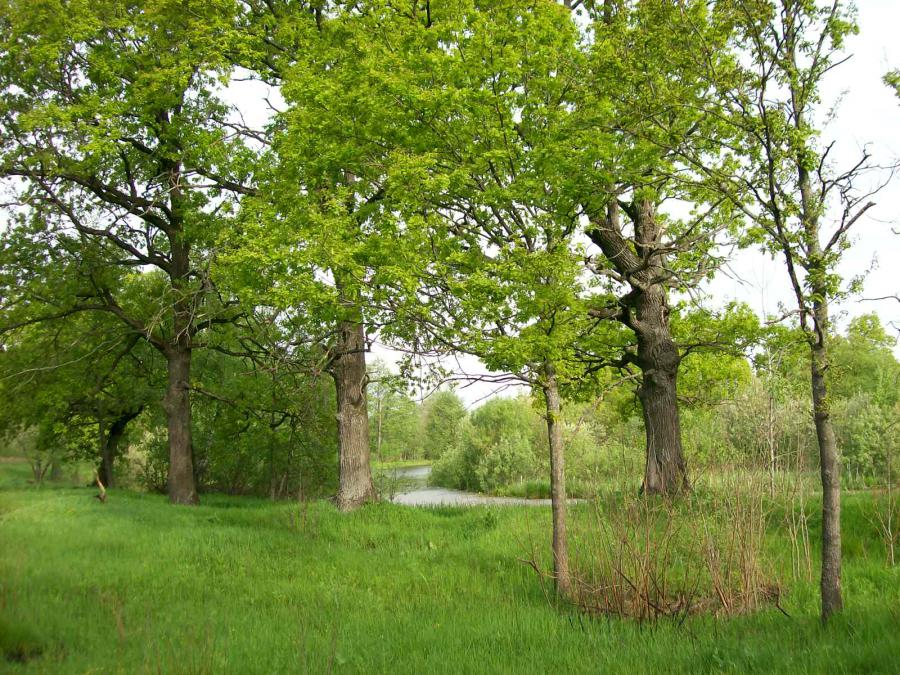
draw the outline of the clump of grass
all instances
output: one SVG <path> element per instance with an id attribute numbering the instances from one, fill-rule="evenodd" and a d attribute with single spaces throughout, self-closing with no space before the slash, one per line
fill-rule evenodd
<path id="1" fill-rule="evenodd" d="M 37 634 L 21 623 L 15 623 L 3 617 L 0 617 L 0 649 L 6 661 L 23 663 L 40 655 L 44 649 L 42 642 Z"/>
<path id="2" fill-rule="evenodd" d="M 495 493 L 499 496 L 532 499 L 545 499 L 550 498 L 551 493 L 549 480 L 528 480 L 500 487 Z"/>
<path id="3" fill-rule="evenodd" d="M 581 545 L 575 556 L 576 604 L 588 612 L 654 622 L 663 617 L 673 618 L 680 624 L 691 613 L 730 615 L 754 611 L 773 601 L 779 608 L 780 586 L 772 572 L 773 564 L 766 559 L 765 538 L 769 517 L 764 498 L 764 486 L 753 481 L 725 485 L 720 489 L 685 495 L 679 500 L 639 496 L 622 491 L 614 497 L 599 500 L 595 505 L 589 531 L 579 533 Z"/>

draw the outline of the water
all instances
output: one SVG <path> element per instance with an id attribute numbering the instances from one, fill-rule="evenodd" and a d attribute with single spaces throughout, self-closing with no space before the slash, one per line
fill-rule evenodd
<path id="1" fill-rule="evenodd" d="M 390 500 L 395 503 L 412 506 L 442 506 L 507 505 L 521 505 L 544 506 L 550 505 L 550 499 L 528 499 L 508 497 L 498 497 L 438 487 L 427 487 L 427 481 L 432 469 L 428 466 L 393 469 L 389 476 L 392 483 L 396 486 L 396 490 Z"/>

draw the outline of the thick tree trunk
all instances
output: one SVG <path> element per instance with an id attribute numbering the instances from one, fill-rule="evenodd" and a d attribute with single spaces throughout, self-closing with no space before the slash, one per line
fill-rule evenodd
<path id="1" fill-rule="evenodd" d="M 172 297 L 173 336 L 164 350 L 168 367 L 168 384 L 163 403 L 167 416 L 169 451 L 169 465 L 167 485 L 170 502 L 177 504 L 196 505 L 199 501 L 196 485 L 192 437 L 192 416 L 190 390 L 193 332 L 199 291 L 191 289 L 190 242 L 184 235 L 186 204 L 183 189 L 180 163 L 165 158 L 160 161 L 168 175 L 170 210 L 170 228 L 167 233 L 171 250 L 169 268 Z"/>
<path id="2" fill-rule="evenodd" d="M 642 492 L 646 494 L 659 494 L 674 495 L 689 487 L 681 441 L 681 423 L 678 411 L 677 381 L 679 360 L 678 349 L 668 333 L 668 326 L 664 326 L 651 336 L 638 336 L 638 360 L 642 373 L 642 382 L 638 394 L 644 417 L 644 426 L 646 437 L 646 462 Z"/>
<path id="3" fill-rule="evenodd" d="M 199 502 L 194 475 L 191 418 L 190 382 L 191 356 L 190 347 L 172 346 L 167 353 L 168 367 L 168 387 L 163 403 L 167 416 L 169 451 L 169 466 L 167 486 L 170 501 L 176 504 L 195 505 Z"/>
<path id="4" fill-rule="evenodd" d="M 336 499 L 337 506 L 344 511 L 352 510 L 367 502 L 376 500 L 377 496 L 372 479 L 370 463 L 369 432 L 366 392 L 365 332 L 361 322 L 342 321 L 339 325 L 335 351 L 336 355 L 331 368 L 336 390 L 340 462 L 339 489 Z"/>
<path id="5" fill-rule="evenodd" d="M 842 562 L 840 512 L 841 492 L 839 459 L 836 441 L 830 416 L 826 377 L 828 359 L 826 330 L 828 319 L 827 304 L 817 301 L 814 306 L 814 321 L 816 328 L 816 335 L 811 351 L 811 377 L 814 420 L 819 448 L 821 477 L 823 492 L 822 562 L 821 580 L 822 620 L 826 621 L 843 607 L 841 587 L 841 566 Z"/>
<path id="6" fill-rule="evenodd" d="M 641 293 L 637 303 L 637 315 L 641 328 L 637 333 L 638 341 L 637 361 L 642 371 L 642 383 L 638 392 L 644 418 L 646 441 L 646 459 L 644 480 L 642 490 L 643 494 L 659 494 L 674 495 L 689 487 L 681 440 L 680 420 L 677 396 L 677 376 L 680 359 L 677 347 L 670 334 L 668 323 L 668 311 L 663 293 Z"/>
<path id="7" fill-rule="evenodd" d="M 572 597 L 572 583 L 570 575 L 566 524 L 566 500 L 564 457 L 564 445 L 561 418 L 561 404 L 555 370 L 552 364 L 545 364 L 545 381 L 543 386 L 546 408 L 546 417 L 549 441 L 551 476 L 551 502 L 553 531 L 552 546 L 554 576 L 557 593 L 565 597 Z"/>
<path id="8" fill-rule="evenodd" d="M 666 287 L 665 255 L 661 246 L 662 228 L 656 216 L 654 204 L 648 198 L 632 203 L 628 211 L 634 225 L 634 238 L 632 242 L 624 236 L 620 220 L 620 207 L 616 198 L 607 202 L 606 214 L 595 214 L 592 218 L 594 225 L 586 234 L 599 246 L 619 277 L 628 281 L 631 291 L 619 298 L 617 309 L 606 316 L 613 316 L 634 332 L 637 340 L 637 353 L 630 358 L 641 368 L 643 378 L 639 393 L 646 433 L 646 464 L 642 493 L 647 494 L 662 494 L 673 495 L 689 487 L 682 446 L 676 386 L 680 357 L 669 326 L 669 310 Z"/>

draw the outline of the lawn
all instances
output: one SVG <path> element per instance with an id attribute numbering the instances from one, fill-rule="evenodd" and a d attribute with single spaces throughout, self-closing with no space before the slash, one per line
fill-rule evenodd
<path id="1" fill-rule="evenodd" d="M 791 618 L 774 608 L 736 617 L 691 616 L 680 626 L 666 618 L 653 624 L 592 616 L 549 604 L 532 569 L 518 560 L 548 547 L 549 509 L 534 507 L 416 509 L 381 502 L 344 515 L 325 502 L 302 505 L 206 495 L 200 508 L 172 507 L 160 496 L 111 489 L 108 504 L 99 504 L 90 488 L 28 486 L 28 469 L 16 463 L 0 465 L 0 644 L 6 652 L 0 671 L 67 673 L 275 673 L 298 672 L 500 673 L 583 672 L 896 672 L 900 667 L 900 568 L 888 569 L 874 529 L 865 512 L 872 498 L 855 494 L 845 502 L 845 614 L 824 628 L 818 623 L 815 582 L 794 583 L 780 602 Z M 769 531 L 770 545 L 786 547 L 779 531 Z M 578 505 L 574 516 L 585 516 L 591 505 Z"/>

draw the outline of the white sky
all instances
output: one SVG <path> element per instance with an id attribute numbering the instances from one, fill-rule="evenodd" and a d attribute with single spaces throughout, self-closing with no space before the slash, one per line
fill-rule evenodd
<path id="1" fill-rule="evenodd" d="M 867 142 L 876 162 L 887 165 L 900 159 L 900 101 L 882 81 L 883 74 L 900 66 L 900 0 L 857 0 L 860 34 L 848 39 L 847 52 L 854 56 L 831 74 L 823 91 L 823 100 L 830 101 L 843 97 L 838 113 L 823 135 L 825 142 L 836 140 L 834 155 L 837 167 L 855 162 Z M 862 299 L 900 294 L 900 181 L 900 176 L 874 198 L 876 204 L 855 227 L 854 247 L 846 254 L 840 271 L 846 278 L 871 270 L 865 280 L 863 294 L 834 308 L 834 313 L 840 327 L 859 314 L 876 311 L 884 322 L 900 332 L 900 302 L 892 299 L 870 302 Z M 712 303 L 717 306 L 731 300 L 746 301 L 760 314 L 777 314 L 780 303 L 791 309 L 794 305 L 783 263 L 755 250 L 745 250 L 735 254 L 729 264 L 705 289 L 713 298 Z M 244 82 L 231 86 L 228 97 L 242 110 L 250 126 L 262 126 L 269 112 L 263 98 L 266 94 L 278 106 L 281 97 L 261 84 Z M 491 395 L 498 386 L 485 383 L 474 383 L 458 391 L 467 404 L 472 405 Z M 461 356 L 458 362 L 467 374 L 484 373 L 484 368 L 476 359 Z M 397 355 L 376 344 L 374 356 L 393 364 Z M 508 395 L 516 390 L 505 389 L 500 395 Z"/>

